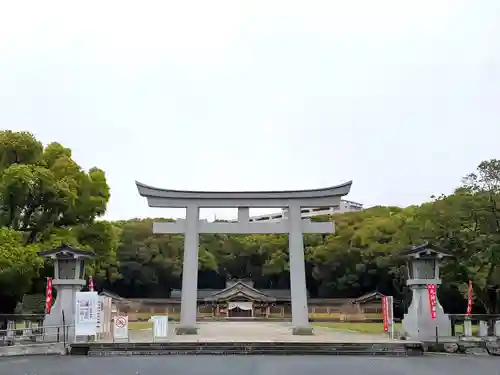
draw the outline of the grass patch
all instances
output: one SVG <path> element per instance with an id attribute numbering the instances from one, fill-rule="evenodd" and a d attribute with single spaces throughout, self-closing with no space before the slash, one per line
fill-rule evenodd
<path id="1" fill-rule="evenodd" d="M 383 323 L 365 322 L 353 323 L 355 322 L 317 322 L 312 325 L 323 327 L 331 328 L 341 330 L 350 331 L 354 331 L 362 333 L 375 334 L 380 334 L 384 333 L 383 327 Z M 456 334 L 463 334 L 463 325 L 456 325 L 455 330 Z M 473 335 L 477 335 L 478 330 L 479 326 L 473 323 L 472 327 L 472 331 Z M 402 323 L 395 323 L 394 329 L 397 330 L 402 331 Z"/>
<path id="2" fill-rule="evenodd" d="M 380 334 L 384 333 L 383 323 L 363 322 L 349 323 L 351 322 L 320 322 L 316 323 L 313 323 L 313 325 L 321 327 L 331 328 L 339 330 L 351 331 L 355 331 L 361 333 L 376 334 Z M 396 322 L 395 327 L 396 331 L 401 328 L 401 324 Z"/>
<path id="3" fill-rule="evenodd" d="M 464 332 L 464 327 L 462 324 L 459 324 L 455 325 L 455 333 L 458 334 L 463 334 Z M 479 325 L 473 323 L 472 326 L 472 334 L 476 336 L 479 329 Z"/>
<path id="4" fill-rule="evenodd" d="M 153 323 L 151 322 L 146 322 L 142 321 L 144 322 L 129 322 L 128 327 L 131 330 L 152 329 L 153 327 Z"/>

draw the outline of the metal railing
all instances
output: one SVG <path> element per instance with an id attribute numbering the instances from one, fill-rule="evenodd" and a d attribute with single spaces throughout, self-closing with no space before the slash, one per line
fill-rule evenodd
<path id="1" fill-rule="evenodd" d="M 66 325 L 54 326 L 39 326 L 33 325 L 30 327 L 13 327 L 6 329 L 0 331 L 0 346 L 7 346 L 27 344 L 46 343 L 55 342 L 68 343 L 68 333 L 70 326 Z"/>
<path id="2" fill-rule="evenodd" d="M 481 321 L 485 322 L 487 327 L 487 332 L 486 336 L 500 336 L 495 330 L 496 321 L 500 321 L 500 314 L 474 314 L 470 316 L 467 316 L 463 314 L 451 314 L 450 317 L 452 328 L 452 336 L 463 336 L 465 331 L 465 322 L 470 321 L 473 326 L 478 327 Z M 479 332 L 475 332 L 475 336 L 479 335 Z"/>

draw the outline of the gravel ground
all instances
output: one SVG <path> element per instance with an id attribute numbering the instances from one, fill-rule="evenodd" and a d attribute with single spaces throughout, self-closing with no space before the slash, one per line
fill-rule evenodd
<path id="1" fill-rule="evenodd" d="M 387 357 L 305 356 L 276 357 L 270 356 L 170 356 L 148 357 L 104 357 L 100 358 L 80 357 L 46 357 L 12 358 L 0 359 L 0 375 L 157 375 L 161 374 L 176 375 L 266 375 L 275 374 L 298 375 L 310 374 L 395 375 L 475 375 L 500 375 L 500 358 L 479 356 L 443 356 L 392 358 Z"/>
<path id="2" fill-rule="evenodd" d="M 310 336 L 295 336 L 291 334 L 292 324 L 287 322 L 198 322 L 199 331 L 199 335 L 184 335 L 176 336 L 174 333 L 175 324 L 169 324 L 169 335 L 167 339 L 161 339 L 156 341 L 202 341 L 211 342 L 224 341 L 228 342 L 243 341 L 264 341 L 268 342 L 275 341 L 292 342 L 290 341 L 313 342 L 386 342 L 390 341 L 387 336 L 380 334 L 364 334 L 356 332 L 352 332 L 318 326 L 314 327 L 315 334 Z M 153 342 L 151 329 L 143 330 L 129 330 L 130 341 L 140 342 L 141 341 Z"/>

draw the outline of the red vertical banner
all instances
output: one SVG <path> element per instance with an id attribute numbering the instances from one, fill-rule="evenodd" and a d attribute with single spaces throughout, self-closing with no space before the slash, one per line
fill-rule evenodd
<path id="1" fill-rule="evenodd" d="M 94 284 L 92 276 L 90 276 L 89 279 L 89 291 L 93 292 L 94 290 Z"/>
<path id="2" fill-rule="evenodd" d="M 51 278 L 47 278 L 46 295 L 46 302 L 45 309 L 46 313 L 50 313 L 52 305 L 52 297 L 53 299 L 52 290 L 52 280 Z"/>
<path id="3" fill-rule="evenodd" d="M 389 316 L 389 311 L 387 302 L 387 298 L 388 297 L 384 296 L 382 298 L 382 309 L 383 319 L 384 331 L 387 332 L 388 332 L 389 327 L 388 326 Z"/>
<path id="4" fill-rule="evenodd" d="M 467 306 L 466 316 L 470 316 L 472 312 L 472 306 L 473 290 L 472 281 L 469 281 L 468 291 L 468 295 Z"/>
<path id="5" fill-rule="evenodd" d="M 436 319 L 437 297 L 437 289 L 436 284 L 428 284 L 429 305 L 430 307 L 431 319 L 434 320 Z"/>

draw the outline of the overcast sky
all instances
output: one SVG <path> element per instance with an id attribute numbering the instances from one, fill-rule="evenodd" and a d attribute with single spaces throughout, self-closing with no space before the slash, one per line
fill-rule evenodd
<path id="1" fill-rule="evenodd" d="M 31 131 L 43 142 L 57 141 L 72 149 L 74 157 L 85 169 L 96 165 L 106 171 L 112 194 L 107 217 L 113 219 L 152 216 L 181 216 L 178 210 L 152 209 L 137 193 L 134 180 L 165 188 L 197 190 L 259 190 L 316 188 L 353 180 L 353 189 L 346 198 L 369 205 L 405 205 L 422 203 L 433 194 L 450 193 L 463 175 L 474 170 L 481 160 L 500 156 L 500 1 L 421 0 L 417 1 L 256 0 L 131 2 L 125 1 L 24 1 L 0 0 L 0 128 Z M 203 210 L 203 217 L 230 217 L 235 210 Z M 253 210 L 254 215 L 270 210 Z"/>

